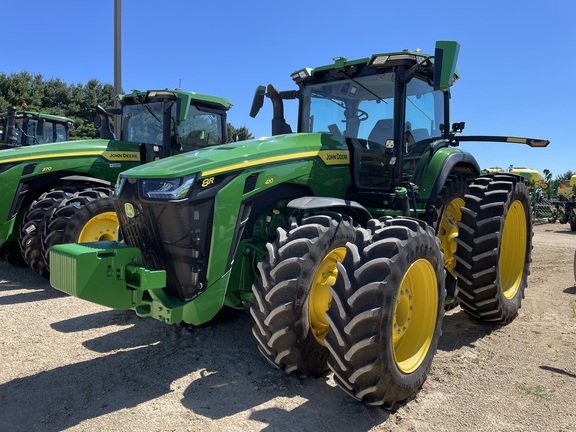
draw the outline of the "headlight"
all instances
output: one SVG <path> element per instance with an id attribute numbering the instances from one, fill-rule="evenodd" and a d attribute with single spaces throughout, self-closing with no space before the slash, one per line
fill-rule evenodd
<path id="1" fill-rule="evenodd" d="M 114 192 L 114 196 L 117 197 L 120 195 L 122 188 L 127 178 L 119 176 L 117 180 Z"/>
<path id="2" fill-rule="evenodd" d="M 191 189 L 195 179 L 195 174 L 181 178 L 165 179 L 141 179 L 141 194 L 143 198 L 159 200 L 179 200 L 187 197 Z"/>

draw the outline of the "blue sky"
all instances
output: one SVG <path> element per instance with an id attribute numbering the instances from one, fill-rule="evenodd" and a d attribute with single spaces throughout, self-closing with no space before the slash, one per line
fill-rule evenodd
<path id="1" fill-rule="evenodd" d="M 361 58 L 372 54 L 409 48 L 433 53 L 435 40 L 457 40 L 461 45 L 458 67 L 462 77 L 452 89 L 452 121 L 466 121 L 465 134 L 510 135 L 549 139 L 552 143 L 544 150 L 514 144 L 468 143 L 462 146 L 474 154 L 483 168 L 494 166 L 523 166 L 540 170 L 548 168 L 556 175 L 576 170 L 576 104 L 569 84 L 576 76 L 576 1 L 556 0 L 526 2 L 485 0 L 481 2 L 425 1 L 394 2 L 385 0 L 278 2 L 268 0 L 220 1 L 169 0 L 122 0 L 122 83 L 124 91 L 181 87 L 185 90 L 228 97 L 234 104 L 228 119 L 236 127 L 245 126 L 257 137 L 270 135 L 271 108 L 268 100 L 256 120 L 248 115 L 256 85 L 272 83 L 280 90 L 296 89 L 289 75 L 296 69 L 331 64 L 334 57 Z M 0 72 L 8 74 L 25 70 L 69 83 L 84 83 L 93 78 L 113 84 L 113 0 L 93 2 L 78 0 L 29 0 L 23 2 L 2 2 L 2 38 L 15 50 L 3 50 Z M 295 127 L 295 109 L 288 109 L 287 121 Z"/>

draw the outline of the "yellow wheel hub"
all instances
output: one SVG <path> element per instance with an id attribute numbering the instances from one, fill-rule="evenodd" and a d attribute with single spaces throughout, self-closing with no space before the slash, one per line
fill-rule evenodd
<path id="1" fill-rule="evenodd" d="M 78 241 L 79 243 L 99 241 L 113 241 L 116 237 L 116 231 L 119 224 L 117 216 L 115 212 L 104 212 L 90 219 L 84 226 L 79 236 Z"/>
<path id="2" fill-rule="evenodd" d="M 499 276 L 502 289 L 504 296 L 508 299 L 514 298 L 519 288 L 524 270 L 524 266 L 526 257 L 527 237 L 527 226 L 526 215 L 524 207 L 520 201 L 514 201 L 510 207 L 506 216 L 503 229 L 500 249 L 499 268 Z"/>
<path id="3" fill-rule="evenodd" d="M 462 219 L 462 213 L 461 208 L 465 205 L 464 198 L 454 198 L 447 206 L 444 212 L 439 226 L 438 235 L 441 249 L 444 255 L 444 265 L 447 271 L 455 278 L 456 278 L 454 271 L 456 264 L 454 256 L 457 246 L 455 239 L 458 237 L 458 228 L 457 223 Z"/>
<path id="4" fill-rule="evenodd" d="M 423 362 L 430 347 L 436 325 L 438 302 L 437 276 L 432 265 L 427 259 L 419 259 L 412 264 L 404 276 L 397 294 L 392 326 L 392 336 L 395 362 L 400 371 L 407 374 L 414 372 Z"/>
<path id="5" fill-rule="evenodd" d="M 329 307 L 332 298 L 329 289 L 335 282 L 338 275 L 338 271 L 335 263 L 342 262 L 346 254 L 346 250 L 343 246 L 333 250 L 325 257 L 319 266 L 313 280 L 309 300 L 309 319 L 312 333 L 316 339 L 321 345 L 325 345 L 324 339 L 329 330 L 329 325 L 325 315 Z"/>

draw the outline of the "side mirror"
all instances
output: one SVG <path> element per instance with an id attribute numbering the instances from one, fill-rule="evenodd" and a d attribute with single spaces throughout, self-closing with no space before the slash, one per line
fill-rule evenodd
<path id="1" fill-rule="evenodd" d="M 109 119 L 108 114 L 104 108 L 97 104 L 96 110 L 96 114 L 94 118 L 94 124 L 96 129 L 100 129 L 100 139 L 115 140 L 116 138 L 112 130 Z"/>
<path id="2" fill-rule="evenodd" d="M 251 116 L 249 117 L 255 118 L 262 107 L 264 102 L 264 97 L 266 92 L 266 88 L 263 86 L 258 86 L 255 92 L 254 96 L 249 115 Z"/>
<path id="3" fill-rule="evenodd" d="M 456 65 L 459 53 L 460 45 L 454 41 L 437 41 L 436 43 L 434 59 L 434 90 L 444 90 L 450 87 L 453 83 L 454 74 L 456 69 Z"/>

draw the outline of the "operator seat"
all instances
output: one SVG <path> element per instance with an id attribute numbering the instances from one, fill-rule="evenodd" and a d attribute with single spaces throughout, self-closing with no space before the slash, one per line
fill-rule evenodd
<path id="1" fill-rule="evenodd" d="M 393 119 L 382 119 L 377 121 L 373 128 L 368 137 L 368 145 L 372 148 L 376 148 L 380 146 L 384 148 L 387 140 L 393 139 Z"/>

